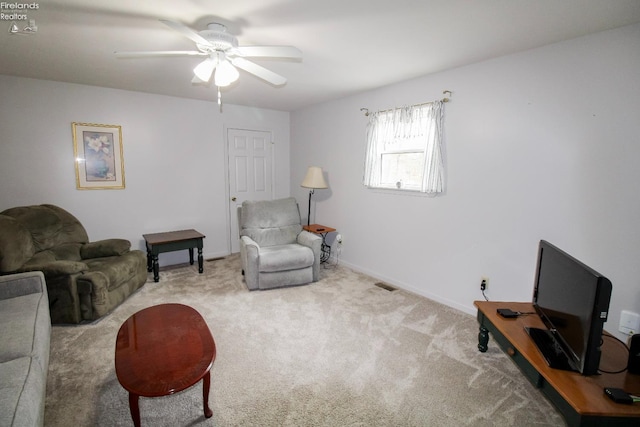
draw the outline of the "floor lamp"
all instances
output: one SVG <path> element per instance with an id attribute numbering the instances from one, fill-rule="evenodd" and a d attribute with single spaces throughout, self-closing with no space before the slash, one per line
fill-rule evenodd
<path id="1" fill-rule="evenodd" d="M 310 189 L 309 194 L 308 221 L 308 226 L 310 224 L 311 198 L 313 194 L 315 189 L 324 189 L 329 188 L 324 178 L 323 172 L 321 167 L 312 166 L 309 167 L 305 177 L 301 185 L 302 187 Z"/>

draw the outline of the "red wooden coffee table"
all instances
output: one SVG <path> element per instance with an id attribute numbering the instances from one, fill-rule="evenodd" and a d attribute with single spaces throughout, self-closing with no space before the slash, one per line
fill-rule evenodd
<path id="1" fill-rule="evenodd" d="M 202 379 L 203 387 L 204 415 L 208 418 L 213 415 L 208 402 L 210 383 L 210 369 L 215 359 L 216 353 L 215 343 L 209 329 L 201 315 L 193 308 L 180 304 L 161 304 L 144 309 L 134 314 L 121 326 L 117 336 L 115 355 L 115 367 L 117 377 L 120 383 L 129 393 L 130 412 L 135 426 L 140 427 L 139 396 L 154 397 L 170 395 L 192 386 Z"/>

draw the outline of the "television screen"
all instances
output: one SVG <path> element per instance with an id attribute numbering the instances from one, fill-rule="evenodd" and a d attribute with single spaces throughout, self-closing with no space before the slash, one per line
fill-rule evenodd
<path id="1" fill-rule="evenodd" d="M 602 275 L 545 240 L 540 241 L 533 300 L 535 309 L 567 357 L 571 368 L 587 375 L 596 374 L 599 364 L 603 325 L 607 318 L 612 283 Z"/>

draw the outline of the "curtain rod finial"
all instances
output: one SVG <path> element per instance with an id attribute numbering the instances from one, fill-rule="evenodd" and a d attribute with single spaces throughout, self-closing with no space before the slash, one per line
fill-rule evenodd
<path id="1" fill-rule="evenodd" d="M 369 116 L 369 114 L 370 114 L 368 109 L 366 108 L 361 108 L 360 111 L 363 111 L 365 116 Z"/>

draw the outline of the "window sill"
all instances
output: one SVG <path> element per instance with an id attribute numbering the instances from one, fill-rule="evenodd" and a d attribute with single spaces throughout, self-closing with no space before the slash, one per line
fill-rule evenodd
<path id="1" fill-rule="evenodd" d="M 436 193 L 427 193 L 421 192 L 417 190 L 399 189 L 384 188 L 378 187 L 364 187 L 369 190 L 376 193 L 390 195 L 399 195 L 413 197 L 423 197 L 434 198 L 440 196 L 444 194 L 444 192 Z"/>

